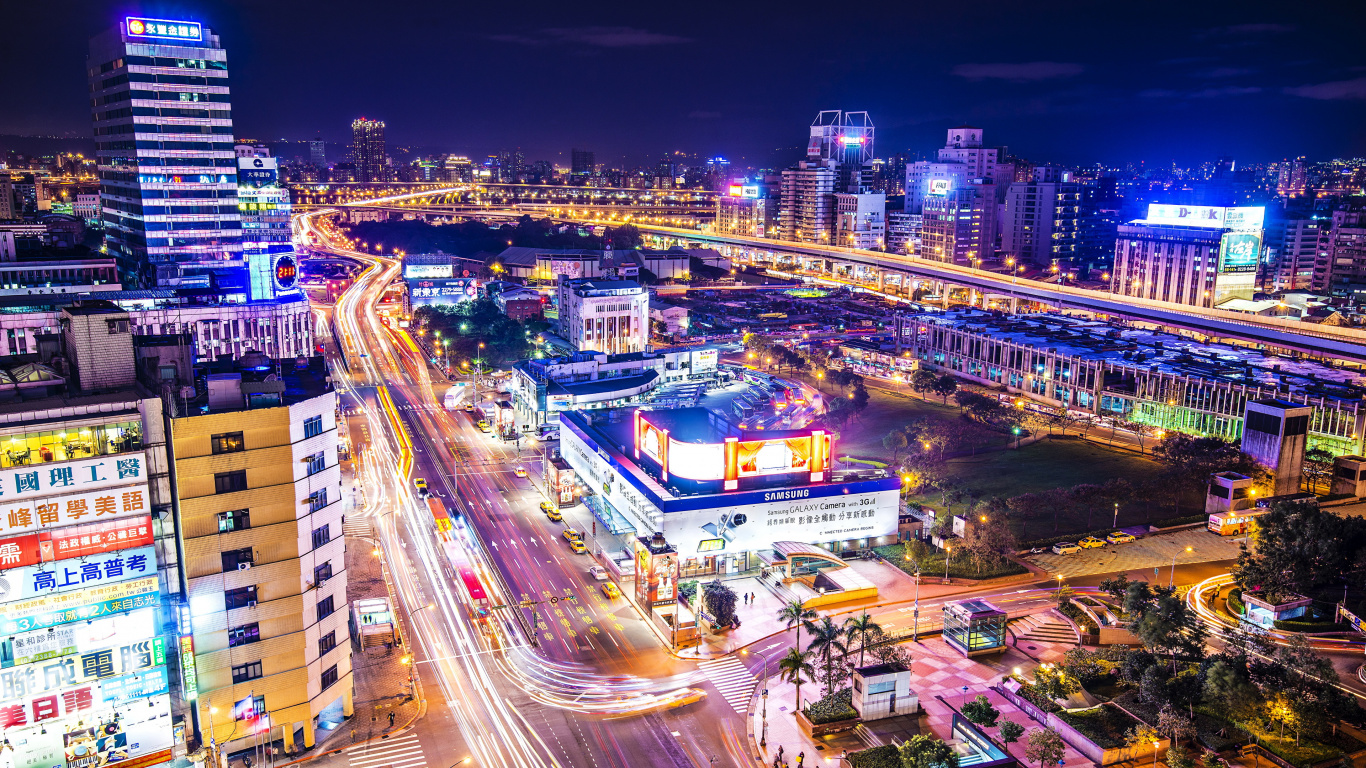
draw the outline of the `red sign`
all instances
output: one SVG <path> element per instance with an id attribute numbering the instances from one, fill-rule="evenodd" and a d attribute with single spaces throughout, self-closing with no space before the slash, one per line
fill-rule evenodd
<path id="1" fill-rule="evenodd" d="M 38 534 L 42 539 L 40 545 L 43 561 L 48 562 L 141 546 L 147 546 L 154 543 L 150 517 L 146 515 L 66 527 Z"/>
<path id="2" fill-rule="evenodd" d="M 0 569 L 26 566 L 124 549 L 152 545 L 153 537 L 150 515 L 132 517 L 70 526 L 0 540 Z"/>

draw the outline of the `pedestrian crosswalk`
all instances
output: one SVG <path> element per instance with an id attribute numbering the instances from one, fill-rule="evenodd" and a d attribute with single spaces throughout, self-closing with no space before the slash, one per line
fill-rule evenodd
<path id="1" fill-rule="evenodd" d="M 421 768 L 428 765 L 416 732 L 411 732 L 406 735 L 372 743 L 348 748 L 346 752 L 350 768 Z"/>
<path id="2" fill-rule="evenodd" d="M 730 656 L 719 660 L 701 662 L 699 666 L 721 695 L 740 714 L 746 713 L 757 682 L 755 678 L 737 657 Z"/>
<path id="3" fill-rule="evenodd" d="M 372 533 L 371 518 L 357 513 L 354 513 L 345 517 L 342 527 L 343 534 L 348 537 L 370 537 Z"/>

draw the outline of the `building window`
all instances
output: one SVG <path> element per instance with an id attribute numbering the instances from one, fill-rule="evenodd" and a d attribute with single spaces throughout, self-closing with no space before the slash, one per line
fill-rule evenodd
<path id="1" fill-rule="evenodd" d="M 326 467 L 325 453 L 320 452 L 311 456 L 307 457 L 307 475 L 311 476 L 323 471 Z"/>
<path id="2" fill-rule="evenodd" d="M 326 544 L 330 541 L 330 524 L 326 524 L 313 530 L 312 535 L 313 548 L 316 549 Z"/>
<path id="3" fill-rule="evenodd" d="M 307 438 L 321 434 L 323 431 L 322 418 L 320 415 L 308 418 L 304 422 L 304 437 Z"/>
<path id="4" fill-rule="evenodd" d="M 327 506 L 328 502 L 328 496 L 327 489 L 323 488 L 315 492 L 308 497 L 310 508 L 310 512 L 317 512 Z"/>
<path id="5" fill-rule="evenodd" d="M 317 620 L 320 621 L 334 612 L 334 600 L 333 596 L 329 596 L 317 602 Z"/>
<path id="6" fill-rule="evenodd" d="M 222 533 L 249 529 L 251 526 L 249 514 L 249 510 L 245 509 L 225 512 L 221 512 L 217 514 L 219 532 Z"/>
<path id="7" fill-rule="evenodd" d="M 226 493 L 247 490 L 247 482 L 245 469 L 231 472 L 217 473 L 214 476 L 216 493 Z"/>
<path id="8" fill-rule="evenodd" d="M 333 576 L 331 562 L 329 561 L 314 568 L 314 584 L 318 587 L 322 586 L 326 581 Z"/>
<path id="9" fill-rule="evenodd" d="M 227 590 L 225 594 L 225 607 L 229 610 L 254 606 L 257 600 L 257 589 L 255 585 Z"/>
<path id="10" fill-rule="evenodd" d="M 249 567 L 254 561 L 253 549 L 250 547 L 221 552 L 223 571 L 226 572 L 237 570 L 244 570 Z"/>
<path id="11" fill-rule="evenodd" d="M 234 684 L 240 683 L 256 679 L 262 677 L 262 662 L 258 661 L 246 664 L 232 667 L 232 678 Z"/>
<path id="12" fill-rule="evenodd" d="M 212 435 L 211 444 L 212 454 L 219 454 L 245 451 L 245 445 L 242 431 Z"/>
<path id="13" fill-rule="evenodd" d="M 331 631 L 321 637 L 318 642 L 318 652 L 320 657 L 336 647 L 336 642 L 335 631 Z"/>
<path id="14" fill-rule="evenodd" d="M 260 642 L 259 625 L 256 621 L 249 624 L 229 629 L 228 634 L 229 643 L 230 647 L 234 647 Z"/>
<path id="15" fill-rule="evenodd" d="M 334 664 L 322 673 L 321 680 L 321 686 L 324 691 L 338 681 L 338 666 Z"/>

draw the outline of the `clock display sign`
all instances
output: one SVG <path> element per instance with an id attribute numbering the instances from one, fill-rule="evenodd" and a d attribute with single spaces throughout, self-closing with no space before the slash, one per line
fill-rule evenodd
<path id="1" fill-rule="evenodd" d="M 292 256 L 282 256 L 275 262 L 274 277 L 277 289 L 282 290 L 288 290 L 294 288 L 298 281 L 298 265 Z"/>

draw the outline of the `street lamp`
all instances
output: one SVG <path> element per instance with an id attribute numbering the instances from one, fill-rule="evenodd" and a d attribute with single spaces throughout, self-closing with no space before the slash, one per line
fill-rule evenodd
<path id="1" fill-rule="evenodd" d="M 761 656 L 763 666 L 762 695 L 762 715 L 761 738 L 759 744 L 762 747 L 766 747 L 767 718 L 766 712 L 766 708 L 768 696 L 768 668 L 769 656 L 771 652 L 767 653 L 757 650 L 754 652 Z M 748 655 L 749 649 L 744 649 L 741 654 Z"/>
<path id="2" fill-rule="evenodd" d="M 1114 516 L 1112 522 L 1112 528 L 1117 526 L 1118 503 L 1117 500 L 1114 504 Z"/>
<path id="3" fill-rule="evenodd" d="M 945 583 L 948 583 L 949 577 L 949 564 L 951 557 L 951 547 L 946 544 L 945 549 L 946 558 L 945 559 Z"/>
<path id="4" fill-rule="evenodd" d="M 1171 571 L 1169 579 L 1169 588 L 1174 585 L 1174 570 L 1177 557 L 1180 553 L 1179 551 L 1174 553 L 1171 566 Z M 1193 547 L 1187 546 L 1184 551 L 1188 553 L 1193 552 Z"/>

